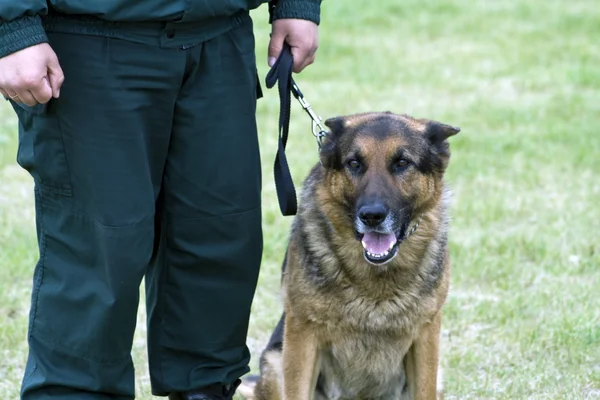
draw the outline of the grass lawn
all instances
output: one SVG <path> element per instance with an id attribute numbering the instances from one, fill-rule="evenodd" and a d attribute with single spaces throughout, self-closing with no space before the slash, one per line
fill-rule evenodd
<path id="1" fill-rule="evenodd" d="M 381 0 L 367 8 L 361 0 L 324 1 L 318 61 L 295 79 L 319 115 L 326 117 L 356 112 L 389 110 L 434 119 L 461 127 L 461 134 L 451 139 L 453 154 L 447 177 L 454 194 L 450 240 L 453 269 L 452 285 L 443 323 L 442 353 L 447 399 L 600 399 L 600 170 L 600 7 L 592 0 L 438 1 L 434 2 Z M 0 399 L 16 399 L 27 352 L 25 343 L 32 271 L 37 258 L 30 177 L 15 164 L 16 121 L 7 103 L 0 105 Z M 291 220 L 280 215 L 275 194 L 272 169 L 277 137 L 278 95 L 267 89 L 258 106 L 263 161 L 265 249 L 261 276 L 254 304 L 248 343 L 254 355 L 251 367 L 256 368 L 259 354 L 279 316 L 279 271 Z M 316 146 L 303 111 L 294 102 L 288 156 L 297 187 L 317 157 Z M 145 352 L 144 308 L 142 303 L 134 347 L 139 399 L 151 399 Z M 265 8 L 254 13 L 260 75 L 265 77 L 268 34 Z"/>

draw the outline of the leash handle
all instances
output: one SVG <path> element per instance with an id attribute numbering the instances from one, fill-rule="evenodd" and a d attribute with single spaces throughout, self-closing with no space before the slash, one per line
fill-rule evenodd
<path id="1" fill-rule="evenodd" d="M 291 108 L 291 93 L 295 84 L 292 78 L 293 57 L 289 46 L 285 41 L 280 55 L 266 76 L 266 85 L 270 90 L 277 82 L 280 101 L 279 130 L 278 148 L 274 164 L 274 173 L 276 189 L 281 212 L 285 216 L 295 215 L 297 211 L 297 204 L 296 193 L 285 153 L 286 146 L 289 133 L 289 127 Z"/>

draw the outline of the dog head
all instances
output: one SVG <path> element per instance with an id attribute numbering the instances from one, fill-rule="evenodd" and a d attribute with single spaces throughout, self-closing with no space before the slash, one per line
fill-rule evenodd
<path id="1" fill-rule="evenodd" d="M 448 164 L 450 153 L 447 139 L 459 132 L 459 128 L 424 119 L 416 119 L 406 115 L 399 115 L 387 112 L 360 114 L 329 119 L 324 123 L 331 129 L 320 150 L 320 160 L 327 174 L 331 191 L 342 204 L 347 215 L 351 216 L 351 224 L 356 238 L 362 245 L 365 259 L 371 264 L 382 265 L 392 260 L 398 254 L 398 246 L 405 238 L 410 224 L 440 201 L 443 189 L 442 178 Z"/>

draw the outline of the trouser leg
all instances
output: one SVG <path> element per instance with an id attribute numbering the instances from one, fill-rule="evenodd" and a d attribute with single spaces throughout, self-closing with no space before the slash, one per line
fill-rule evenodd
<path id="1" fill-rule="evenodd" d="M 153 253 L 155 202 L 160 187 L 168 146 L 174 105 L 185 62 L 184 53 L 112 39 L 79 35 L 50 34 L 50 44 L 57 53 L 66 77 L 59 99 L 52 100 L 45 110 L 26 110 L 15 104 L 20 122 L 19 163 L 31 173 L 36 183 L 36 211 L 40 257 L 35 270 L 29 329 L 29 355 L 22 385 L 22 399 L 134 399 L 134 371 L 130 353 L 136 321 L 139 287 Z"/>
<path id="2" fill-rule="evenodd" d="M 246 337 L 252 300 L 257 280 L 262 251 L 261 212 L 260 203 L 261 171 L 255 117 L 257 87 L 252 24 L 248 16 L 242 25 L 225 34 L 189 50 L 188 73 L 176 105 L 171 145 L 166 163 L 160 219 L 160 250 L 146 279 L 147 286 L 149 322 L 148 330 L 150 365 L 153 392 L 157 395 L 193 389 L 214 383 L 229 384 L 248 371 L 249 352 L 246 346 Z"/>

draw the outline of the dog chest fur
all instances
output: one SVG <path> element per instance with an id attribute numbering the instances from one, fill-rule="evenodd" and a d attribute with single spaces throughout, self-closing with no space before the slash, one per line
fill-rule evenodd
<path id="1" fill-rule="evenodd" d="M 408 286 L 399 286 L 385 294 L 382 287 L 377 291 L 347 283 L 341 285 L 337 281 L 336 290 L 326 287 L 287 282 L 287 296 L 293 296 L 287 310 L 310 324 L 322 346 L 319 351 L 320 373 L 317 393 L 324 399 L 402 399 L 407 396 L 405 384 L 404 358 L 418 331 L 418 327 L 427 322 L 427 316 L 437 308 L 435 296 L 424 297 L 419 295 L 421 285 L 418 279 L 401 279 L 397 270 L 395 278 L 404 282 Z M 303 268 L 291 262 L 286 279 L 298 280 L 310 279 Z M 394 287 L 394 279 L 389 277 L 383 281 Z M 294 288 L 303 290 L 295 293 Z M 432 261 L 427 257 L 426 264 Z"/>
<path id="2" fill-rule="evenodd" d="M 363 334 L 349 334 L 345 332 L 339 332 L 336 341 L 329 347 L 320 350 L 320 374 L 316 391 L 327 399 L 357 399 L 361 398 L 376 399 L 402 399 L 402 395 L 406 390 L 406 380 L 403 363 L 404 358 L 410 343 L 399 341 L 395 338 L 376 335 L 367 337 Z"/>

